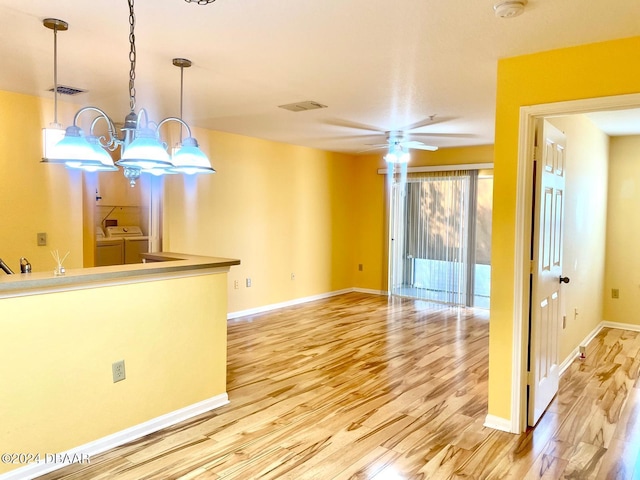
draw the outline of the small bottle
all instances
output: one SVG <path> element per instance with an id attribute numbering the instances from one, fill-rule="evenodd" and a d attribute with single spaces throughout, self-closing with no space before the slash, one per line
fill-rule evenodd
<path id="1" fill-rule="evenodd" d="M 24 257 L 20 257 L 20 267 L 21 273 L 31 273 L 32 269 L 31 270 L 31 265 L 28 260 Z"/>

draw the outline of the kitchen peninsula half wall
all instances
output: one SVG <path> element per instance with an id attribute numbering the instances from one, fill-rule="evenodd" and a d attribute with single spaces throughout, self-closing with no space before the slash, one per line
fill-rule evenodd
<path id="1" fill-rule="evenodd" d="M 46 272 L 0 276 L 0 373 L 4 381 L 0 394 L 0 443 L 6 452 L 39 453 L 43 460 L 46 454 L 71 452 L 92 455 L 228 403 L 226 388 L 227 271 L 240 260 L 169 253 L 153 255 L 150 263 L 68 270 L 63 277 Z M 31 478 L 64 465 L 41 462 L 27 465 L 0 463 L 0 479 Z M 114 382 L 114 364 L 124 361 L 124 380 Z"/>

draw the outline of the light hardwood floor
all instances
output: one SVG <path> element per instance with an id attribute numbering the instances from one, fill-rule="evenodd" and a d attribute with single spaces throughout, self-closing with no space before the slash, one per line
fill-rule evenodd
<path id="1" fill-rule="evenodd" d="M 296 479 L 364 479 L 387 480 L 414 479 L 640 479 L 640 399 L 638 379 L 640 364 L 640 333 L 605 328 L 589 346 L 586 360 L 574 362 L 561 380 L 561 391 L 536 428 L 518 436 L 482 427 L 487 410 L 488 340 L 489 315 L 486 311 L 450 307 L 409 300 L 354 293 L 229 322 L 228 392 L 231 404 L 93 458 L 90 466 L 71 466 L 40 478 L 45 479 Z"/>

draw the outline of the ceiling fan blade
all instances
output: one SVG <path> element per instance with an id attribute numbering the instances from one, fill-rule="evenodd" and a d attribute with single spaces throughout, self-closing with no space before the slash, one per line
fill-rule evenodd
<path id="1" fill-rule="evenodd" d="M 439 147 L 435 146 L 427 145 L 423 144 L 419 144 L 417 145 L 412 145 L 406 146 L 410 149 L 416 149 L 430 151 L 437 151 Z"/>
<path id="2" fill-rule="evenodd" d="M 433 125 L 453 120 L 456 118 L 454 117 L 448 117 L 430 116 L 425 119 L 414 123 L 407 126 L 400 131 L 407 132 L 424 127 Z"/>
<path id="3" fill-rule="evenodd" d="M 477 136 L 473 134 L 461 133 L 446 133 L 444 132 L 440 133 L 432 132 L 434 133 L 422 132 L 412 132 L 408 135 L 411 137 L 439 137 L 462 138 L 473 138 Z"/>
<path id="4" fill-rule="evenodd" d="M 373 147 L 358 151 L 358 152 L 355 153 L 363 153 L 375 150 L 379 150 L 384 148 L 384 149 L 388 148 L 388 145 L 384 144 L 386 145 L 382 145 L 374 146 Z"/>
<path id="5" fill-rule="evenodd" d="M 384 130 L 374 126 L 353 122 L 343 120 L 339 119 L 326 119 L 322 121 L 328 125 L 349 128 L 359 130 L 363 130 L 371 132 L 376 132 L 383 133 Z"/>
<path id="6" fill-rule="evenodd" d="M 407 148 L 418 148 L 425 145 L 423 142 L 414 140 L 405 140 L 407 141 L 400 142 L 400 145 Z"/>
<path id="7" fill-rule="evenodd" d="M 355 140 L 359 140 L 363 142 L 368 140 L 373 141 L 380 139 L 380 134 L 370 134 L 362 133 L 364 134 L 350 135 L 337 135 L 318 137 L 317 140 L 335 140 L 342 141 Z"/>

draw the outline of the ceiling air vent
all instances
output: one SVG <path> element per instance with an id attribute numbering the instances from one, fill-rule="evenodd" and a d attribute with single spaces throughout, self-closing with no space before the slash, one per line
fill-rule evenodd
<path id="1" fill-rule="evenodd" d="M 327 106 L 314 101 L 302 101 L 304 102 L 299 102 L 283 105 L 277 106 L 290 111 L 297 112 L 318 109 L 327 108 Z"/>
<path id="2" fill-rule="evenodd" d="M 76 88 L 62 85 L 57 86 L 57 93 L 61 95 L 69 95 L 71 96 L 86 92 L 86 90 Z M 50 92 L 54 92 L 54 88 L 53 87 L 49 89 Z"/>

